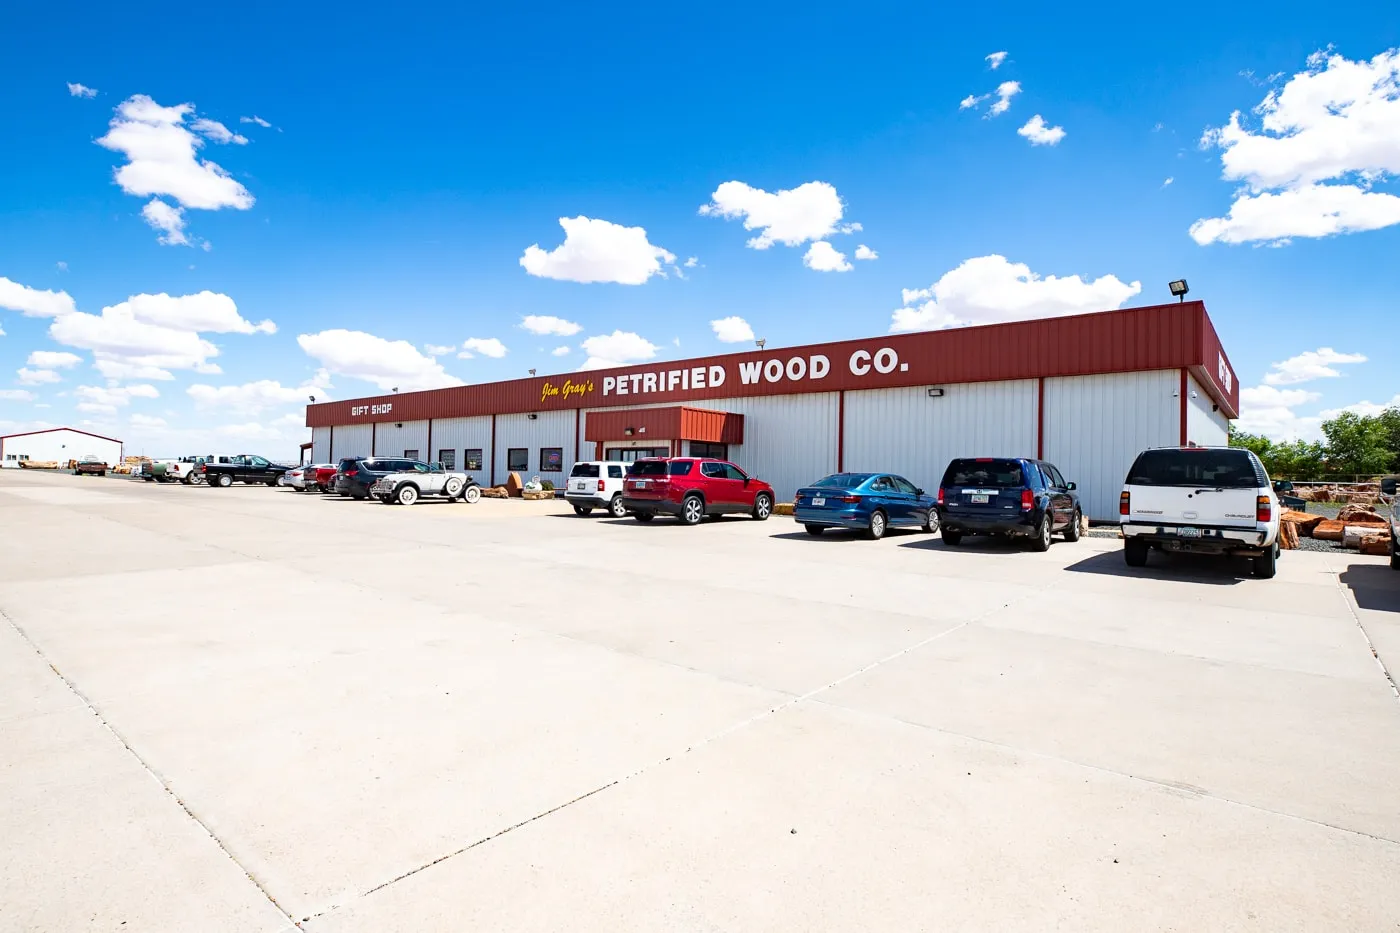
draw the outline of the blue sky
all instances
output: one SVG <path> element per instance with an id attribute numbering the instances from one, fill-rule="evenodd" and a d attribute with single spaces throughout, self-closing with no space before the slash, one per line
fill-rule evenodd
<path id="1" fill-rule="evenodd" d="M 258 5 L 233 12 L 176 6 L 56 14 L 37 5 L 5 13 L 7 136 L 0 161 L 0 432 L 63 422 L 117 435 L 154 455 L 210 445 L 285 453 L 304 437 L 298 402 L 404 388 L 744 349 L 750 330 L 774 346 L 1167 301 L 1166 281 L 1183 275 L 1208 306 L 1246 389 L 1244 425 L 1280 436 L 1315 434 L 1321 412 L 1397 397 L 1395 265 L 1400 246 L 1399 8 L 1378 5 L 1363 18 L 1323 5 L 1178 5 L 1162 15 L 1048 14 L 1038 5 L 952 13 L 923 5 L 807 6 L 800 17 L 717 3 L 683 11 L 650 8 L 403 11 L 345 3 L 334 14 Z"/>

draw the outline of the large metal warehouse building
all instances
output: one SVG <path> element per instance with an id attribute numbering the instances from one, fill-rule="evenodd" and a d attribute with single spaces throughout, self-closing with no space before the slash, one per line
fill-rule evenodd
<path id="1" fill-rule="evenodd" d="M 91 456 L 113 467 L 123 461 L 123 441 L 67 427 L 59 427 L 4 436 L 0 438 L 0 466 L 13 469 L 25 460 L 65 464 L 71 460 L 80 460 Z"/>
<path id="2" fill-rule="evenodd" d="M 439 460 L 493 486 L 511 470 L 560 483 L 577 460 L 664 455 L 720 455 L 773 484 L 780 500 L 823 475 L 841 470 L 898 472 L 924 488 L 936 488 L 949 461 L 958 456 L 1027 456 L 1048 459 L 1079 486 L 1090 519 L 1115 520 L 1121 484 L 1136 452 L 1155 445 L 1225 445 L 1229 420 L 1238 416 L 1239 384 L 1203 304 L 1197 301 L 1064 317 L 775 349 L 315 404 L 306 409 L 317 462 L 372 455 Z"/>

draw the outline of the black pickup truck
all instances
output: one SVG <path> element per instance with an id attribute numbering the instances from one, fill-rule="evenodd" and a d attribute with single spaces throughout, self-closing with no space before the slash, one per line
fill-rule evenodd
<path id="1" fill-rule="evenodd" d="M 274 462 L 257 455 L 238 455 L 230 457 L 211 458 L 201 465 L 206 484 L 211 488 L 226 488 L 236 482 L 277 486 L 280 477 L 294 466 Z"/>

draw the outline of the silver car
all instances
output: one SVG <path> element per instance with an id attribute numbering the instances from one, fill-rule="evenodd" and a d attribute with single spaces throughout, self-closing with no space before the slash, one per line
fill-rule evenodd
<path id="1" fill-rule="evenodd" d="M 435 463 L 421 466 L 411 471 L 401 471 L 383 476 L 370 487 L 370 493 L 385 504 L 413 505 L 422 496 L 444 497 L 449 501 L 462 500 L 472 504 L 480 500 L 481 492 L 479 484 L 466 473 L 443 470 L 441 464 Z"/>

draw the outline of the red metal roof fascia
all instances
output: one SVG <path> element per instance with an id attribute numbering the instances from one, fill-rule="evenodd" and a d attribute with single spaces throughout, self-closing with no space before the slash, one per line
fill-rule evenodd
<path id="1" fill-rule="evenodd" d="M 619 441 L 643 436 L 660 440 L 674 440 L 679 438 L 682 426 L 682 410 L 679 406 L 647 409 L 614 409 L 590 412 L 586 422 L 585 441 Z M 635 433 L 628 435 L 629 429 Z"/>
<path id="2" fill-rule="evenodd" d="M 1201 323 L 1206 314 L 1203 303 L 1195 301 L 1053 318 L 915 333 L 630 366 L 603 370 L 308 405 L 307 426 L 472 416 L 674 402 L 701 402 L 707 399 L 979 382 L 1207 366 L 1204 333 L 1218 346 L 1213 329 Z"/>
<path id="3" fill-rule="evenodd" d="M 79 429 L 74 429 L 70 427 L 56 427 L 37 431 L 23 432 L 0 436 L 0 440 L 51 433 L 65 430 L 84 435 L 90 437 L 120 444 L 124 443 L 122 440 L 108 437 Z"/>
<path id="4" fill-rule="evenodd" d="M 743 443 L 744 415 L 736 413 L 688 407 L 681 407 L 681 431 L 679 439 L 684 440 L 735 445 Z"/>
<path id="5" fill-rule="evenodd" d="M 1240 388 L 1237 375 L 1229 358 L 1208 315 L 1203 312 L 1199 321 L 1201 354 L 1199 363 L 1191 367 L 1193 375 L 1212 398 L 1225 412 L 1230 419 L 1238 418 L 1240 407 Z"/>

